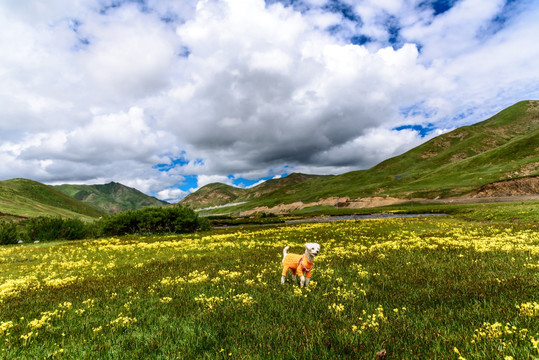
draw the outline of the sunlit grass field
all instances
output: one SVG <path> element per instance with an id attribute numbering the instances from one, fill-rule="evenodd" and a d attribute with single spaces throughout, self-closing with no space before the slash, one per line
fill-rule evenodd
<path id="1" fill-rule="evenodd" d="M 539 232 L 536 222 L 501 223 L 484 221 L 466 221 L 450 217 L 335 222 L 223 229 L 195 235 L 98 239 L 93 241 L 47 243 L 0 247 L 0 359 L 15 359 L 375 359 L 378 352 L 385 350 L 387 359 L 539 359 Z M 319 242 L 322 249 L 314 264 L 311 287 L 301 289 L 290 281 L 280 286 L 282 248 L 290 244 L 292 252 L 303 252 L 304 242 Z"/>

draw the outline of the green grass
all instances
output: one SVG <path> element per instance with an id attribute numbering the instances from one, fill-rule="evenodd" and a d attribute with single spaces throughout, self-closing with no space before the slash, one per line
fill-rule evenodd
<path id="1" fill-rule="evenodd" d="M 33 181 L 25 179 L 14 179 L 10 180 L 0 181 L 0 213 L 12 219 L 18 219 L 28 217 L 33 217 L 45 215 L 67 217 L 79 217 L 87 219 L 96 218 L 104 214 L 102 212 L 62 193 L 49 186 Z"/>
<path id="2" fill-rule="evenodd" d="M 0 247 L 0 358 L 105 359 L 176 358 L 233 359 L 374 359 L 376 352 L 385 349 L 390 359 L 459 359 L 455 349 L 466 359 L 533 359 L 539 357 L 536 341 L 539 337 L 539 235 L 536 222 L 526 219 L 527 205 L 469 209 L 467 219 L 455 215 L 432 218 L 355 221 L 266 227 L 236 228 L 184 236 L 114 238 L 80 242 L 61 242 Z M 294 252 L 301 252 L 303 242 L 318 241 L 323 248 L 314 265 L 312 286 L 302 290 L 289 281 L 283 286 L 279 285 L 282 248 L 289 244 Z M 490 212 L 492 220 L 474 221 L 479 212 Z M 522 215 L 517 223 L 511 218 Z"/>

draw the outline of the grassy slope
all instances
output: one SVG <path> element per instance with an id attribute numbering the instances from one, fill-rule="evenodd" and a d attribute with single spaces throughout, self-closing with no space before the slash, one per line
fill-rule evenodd
<path id="1" fill-rule="evenodd" d="M 191 205 L 196 208 L 202 208 L 227 204 L 231 203 L 248 201 L 255 202 L 259 199 L 265 201 L 269 198 L 280 197 L 287 194 L 295 186 L 299 185 L 314 179 L 324 178 L 322 176 L 294 173 L 284 178 L 269 180 L 259 185 L 249 189 L 242 189 L 219 183 L 215 183 L 204 186 L 196 192 L 187 196 L 182 203 Z"/>
<path id="2" fill-rule="evenodd" d="M 0 181 L 0 212 L 9 217 L 33 217 L 43 215 L 55 215 L 65 217 L 81 217 L 94 218 L 103 215 L 102 212 L 66 195 L 51 187 L 31 180 L 23 179 L 14 179 L 10 180 Z"/>
<path id="3" fill-rule="evenodd" d="M 388 193 L 401 194 L 406 193 L 408 188 L 412 191 L 424 191 L 426 196 L 441 195 L 457 195 L 465 193 L 484 184 L 504 179 L 516 174 L 523 165 L 539 161 L 539 156 L 535 150 L 537 138 L 539 134 L 539 110 L 528 111 L 530 105 L 526 102 L 520 102 L 487 120 L 472 126 L 463 127 L 434 139 L 398 157 L 381 164 L 371 170 L 386 173 L 386 178 L 393 176 L 393 180 L 399 180 Z"/>
<path id="4" fill-rule="evenodd" d="M 196 208 L 203 208 L 222 205 L 237 202 L 240 197 L 245 197 L 247 190 L 238 188 L 220 183 L 212 183 L 200 188 L 197 192 L 187 196 L 182 203 L 191 205 Z"/>
<path id="5" fill-rule="evenodd" d="M 539 174 L 539 151 L 537 151 L 537 140 L 539 136 L 539 101 L 522 101 L 504 110 L 489 119 L 471 126 L 462 127 L 437 137 L 399 156 L 387 160 L 367 170 L 356 171 L 336 176 L 315 177 L 280 187 L 280 191 L 270 193 L 266 196 L 250 199 L 249 203 L 240 207 L 244 209 L 262 205 L 269 206 L 301 200 L 305 203 L 332 196 L 347 196 L 354 198 L 369 196 L 384 196 L 407 197 L 412 193 L 417 197 L 451 196 L 464 194 L 485 184 L 513 177 Z"/>
<path id="6" fill-rule="evenodd" d="M 167 205 L 167 203 L 145 194 L 137 190 L 114 182 L 102 185 L 69 185 L 67 184 L 55 186 L 56 189 L 69 196 L 82 201 L 104 212 L 111 213 L 127 210 L 137 209 L 150 206 L 162 206 Z"/>
<path id="7" fill-rule="evenodd" d="M 528 111 L 530 106 L 528 102 L 520 102 L 487 120 L 477 124 L 460 128 L 435 138 L 399 156 L 387 160 L 368 170 L 347 173 L 322 182 L 318 182 L 311 184 L 321 190 L 314 192 L 312 198 L 329 193 L 354 197 L 378 195 L 406 196 L 412 191 L 431 197 L 464 194 L 484 184 L 504 179 L 518 172 L 522 166 L 539 162 L 539 155 L 536 150 L 539 133 L 539 110 Z M 538 173 L 536 165 L 534 174 Z"/>

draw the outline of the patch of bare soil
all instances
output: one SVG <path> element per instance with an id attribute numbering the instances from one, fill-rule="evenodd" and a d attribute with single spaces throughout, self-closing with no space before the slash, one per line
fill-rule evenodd
<path id="1" fill-rule="evenodd" d="M 332 206 L 338 208 L 349 208 L 354 209 L 365 208 L 369 208 L 390 205 L 401 203 L 405 203 L 409 201 L 408 199 L 401 199 L 389 197 L 369 197 L 352 200 L 348 197 L 332 197 L 323 199 L 316 202 L 306 203 L 299 201 L 288 204 L 281 204 L 270 208 L 266 206 L 259 207 L 242 212 L 239 216 L 250 216 L 257 213 L 282 214 L 286 214 L 296 210 L 318 206 Z"/>
<path id="2" fill-rule="evenodd" d="M 492 197 L 502 197 L 535 195 L 539 195 L 539 175 L 534 177 L 528 177 L 490 183 L 483 186 L 468 195 L 473 198 Z"/>
<path id="3" fill-rule="evenodd" d="M 443 199 L 431 200 L 422 199 L 421 203 L 436 203 L 461 204 L 496 202 L 525 201 L 539 201 L 539 176 L 527 177 L 496 182 L 485 185 L 464 196 Z"/>
<path id="4" fill-rule="evenodd" d="M 452 155 L 450 159 L 449 160 L 451 163 L 459 161 L 467 158 L 467 155 L 463 153 L 458 153 L 453 155 Z"/>
<path id="5" fill-rule="evenodd" d="M 354 209 L 378 207 L 391 205 L 409 202 L 409 199 L 402 199 L 391 197 L 369 197 L 365 198 L 361 198 L 349 202 L 347 207 Z"/>
<path id="6" fill-rule="evenodd" d="M 421 158 L 425 159 L 429 159 L 434 157 L 438 155 L 438 152 L 432 151 L 428 151 L 430 152 L 427 152 L 421 155 Z"/>
<path id="7" fill-rule="evenodd" d="M 520 169 L 520 172 L 515 172 L 514 175 L 519 176 L 528 176 L 536 172 L 539 168 L 539 162 L 534 162 L 523 165 Z M 539 147 L 534 150 L 538 153 L 539 153 Z"/>

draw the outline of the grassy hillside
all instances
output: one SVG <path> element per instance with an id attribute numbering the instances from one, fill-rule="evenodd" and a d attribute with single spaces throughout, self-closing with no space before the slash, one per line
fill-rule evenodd
<path id="1" fill-rule="evenodd" d="M 181 203 L 187 204 L 196 208 L 203 208 L 241 202 L 255 202 L 260 199 L 264 200 L 270 198 L 279 197 L 286 194 L 292 186 L 314 179 L 320 178 L 322 176 L 294 173 L 284 178 L 278 179 L 272 179 L 250 189 L 243 189 L 219 183 L 215 183 L 204 186 L 196 192 L 187 196 Z"/>
<path id="2" fill-rule="evenodd" d="M 537 151 L 539 135 L 539 101 L 526 101 L 515 104 L 487 120 L 471 126 L 462 127 L 433 139 L 399 156 L 387 160 L 368 170 L 349 173 L 336 177 L 332 182 L 339 195 L 347 195 L 352 197 L 376 195 L 407 196 L 411 191 L 418 196 L 428 197 L 461 195 L 485 184 L 514 177 L 539 174 L 539 152 Z M 356 189 L 351 189 L 350 184 L 357 184 Z"/>
<path id="3" fill-rule="evenodd" d="M 242 199 L 249 202 L 240 207 L 246 209 L 264 205 L 269 206 L 297 201 L 310 202 L 333 196 L 347 196 L 353 199 L 371 196 L 383 196 L 406 197 L 410 196 L 431 198 L 453 196 L 465 194 L 488 183 L 512 178 L 539 174 L 539 101 L 521 101 L 502 111 L 489 119 L 470 126 L 465 126 L 437 137 L 399 156 L 387 160 L 367 170 L 355 171 L 337 176 L 305 177 L 298 181 L 287 181 L 288 177 L 274 181 L 272 186 L 279 191 L 259 192 L 260 196 L 247 196 Z M 211 202 L 212 196 L 211 189 L 217 185 L 209 185 L 205 195 L 206 201 Z M 188 202 L 197 197 L 197 193 L 188 196 L 184 201 Z M 257 192 L 265 183 L 248 191 L 247 193 Z"/>
<path id="4" fill-rule="evenodd" d="M 44 215 L 55 215 L 65 217 L 78 217 L 95 218 L 104 214 L 102 212 L 92 207 L 62 193 L 52 187 L 31 180 L 23 179 L 13 179 L 11 180 L 0 181 L 0 215 L 9 218 L 32 217 Z"/>
<path id="5" fill-rule="evenodd" d="M 107 213 L 115 213 L 121 211 L 138 209 L 151 206 L 164 206 L 169 204 L 147 195 L 133 188 L 128 187 L 118 183 L 112 182 L 104 185 L 71 185 L 67 184 L 55 186 L 56 189 L 65 194 Z"/>
<path id="6" fill-rule="evenodd" d="M 204 208 L 223 205 L 231 203 L 237 202 L 239 198 L 244 198 L 249 190 L 238 188 L 220 183 L 212 183 L 201 188 L 196 192 L 187 196 L 182 202 L 183 204 L 187 204 L 197 208 Z"/>

